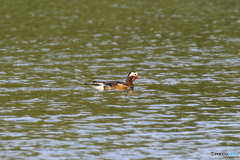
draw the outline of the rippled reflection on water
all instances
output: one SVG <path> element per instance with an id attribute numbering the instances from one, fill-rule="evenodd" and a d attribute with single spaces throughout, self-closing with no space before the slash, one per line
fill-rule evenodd
<path id="1" fill-rule="evenodd" d="M 0 80 L 0 112 L 1 126 L 0 155 L 1 159 L 123 159 L 190 159 L 211 159 L 210 152 L 239 152 L 239 115 L 240 111 L 239 84 L 239 57 L 238 18 L 237 1 L 232 1 L 225 5 L 218 2 L 211 2 L 206 1 L 186 3 L 177 1 L 161 2 L 127 2 L 97 2 L 67 2 L 49 3 L 50 7 L 36 2 L 24 3 L 20 0 L 18 5 L 10 5 L 8 1 L 1 5 L 3 14 L 1 18 L 3 35 L 0 41 L 0 57 L 1 61 Z M 132 70 L 139 72 L 140 80 L 135 80 L 135 91 L 108 91 L 100 92 L 82 84 L 94 80 L 124 80 L 127 73 Z M 204 8 L 196 7 L 206 3 Z"/>

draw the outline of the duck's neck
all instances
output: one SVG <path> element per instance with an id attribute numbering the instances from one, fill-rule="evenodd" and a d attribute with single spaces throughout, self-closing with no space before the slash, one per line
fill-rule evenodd
<path id="1" fill-rule="evenodd" d="M 127 85 L 130 87 L 131 87 L 132 90 L 134 87 L 133 82 L 135 79 L 135 77 L 127 77 L 126 80 Z"/>

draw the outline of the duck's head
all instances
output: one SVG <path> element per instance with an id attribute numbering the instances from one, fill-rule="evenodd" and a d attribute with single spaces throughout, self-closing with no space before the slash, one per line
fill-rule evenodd
<path id="1" fill-rule="evenodd" d="M 130 78 L 134 80 L 137 79 L 141 79 L 138 77 L 138 73 L 134 71 L 132 71 L 128 73 L 126 80 L 126 82 L 129 81 Z"/>

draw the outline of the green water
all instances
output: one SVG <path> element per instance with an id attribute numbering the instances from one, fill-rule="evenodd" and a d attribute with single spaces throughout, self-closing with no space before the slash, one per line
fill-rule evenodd
<path id="1" fill-rule="evenodd" d="M 50 1 L 11 0 L 0 2 L 0 131 L 0 159 L 112 159 L 116 160 L 129 159 L 213 159 L 210 152 L 239 152 L 240 121 L 239 117 L 240 109 L 239 86 L 240 82 L 239 69 L 240 65 L 239 12 L 240 1 L 236 0 L 221 1 L 159 0 L 145 1 L 127 0 L 71 1 L 54 0 Z M 135 80 L 135 91 L 107 91 L 101 92 L 82 84 L 96 80 L 119 80 L 123 81 L 127 73 L 133 70 L 137 71 L 142 80 Z"/>

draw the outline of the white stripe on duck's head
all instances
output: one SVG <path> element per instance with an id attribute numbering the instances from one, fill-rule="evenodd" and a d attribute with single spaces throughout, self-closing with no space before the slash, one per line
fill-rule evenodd
<path id="1" fill-rule="evenodd" d="M 138 73 L 134 71 L 132 71 L 128 73 L 126 80 L 126 82 L 129 81 L 130 78 L 133 77 L 134 77 L 134 81 L 136 79 L 141 79 L 138 77 Z"/>

